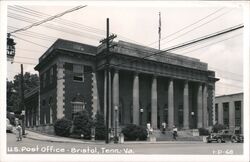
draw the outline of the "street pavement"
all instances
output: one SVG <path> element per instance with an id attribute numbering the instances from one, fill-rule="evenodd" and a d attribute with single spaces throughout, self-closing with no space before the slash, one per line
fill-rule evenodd
<path id="1" fill-rule="evenodd" d="M 193 142 L 191 141 L 187 142 L 181 141 L 157 142 L 153 143 L 145 142 L 126 142 L 122 144 L 117 144 L 109 143 L 111 144 L 106 144 L 102 141 L 93 142 L 89 141 L 84 141 L 65 138 L 59 137 L 33 134 L 32 137 L 32 132 L 28 132 L 27 137 L 22 139 L 24 140 L 17 142 L 16 139 L 15 134 L 11 133 L 7 133 L 7 153 L 10 154 L 163 154 L 170 155 L 168 154 L 201 155 L 239 155 L 243 153 L 243 143 L 215 143 Z M 57 138 L 57 141 L 54 139 Z"/>

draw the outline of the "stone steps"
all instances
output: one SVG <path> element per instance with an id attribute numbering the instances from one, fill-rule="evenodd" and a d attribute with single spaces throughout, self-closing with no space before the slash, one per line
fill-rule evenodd
<path id="1" fill-rule="evenodd" d="M 178 133 L 177 140 L 180 141 L 202 141 L 203 139 L 203 137 L 199 136 L 193 136 L 192 131 L 193 130 L 180 130 L 182 131 L 178 131 Z M 160 130 L 154 130 L 153 134 L 156 138 L 156 141 L 171 141 L 175 140 L 173 138 L 172 131 L 166 131 L 164 135 Z"/>

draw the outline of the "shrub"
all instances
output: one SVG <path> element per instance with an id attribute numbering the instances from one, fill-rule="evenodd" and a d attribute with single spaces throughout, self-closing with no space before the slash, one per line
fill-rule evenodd
<path id="1" fill-rule="evenodd" d="M 72 121 L 65 118 L 61 118 L 63 119 L 59 119 L 55 122 L 54 126 L 55 134 L 61 136 L 68 137 L 70 134 L 70 130 L 72 126 Z"/>
<path id="2" fill-rule="evenodd" d="M 213 132 L 216 133 L 221 130 L 224 129 L 228 128 L 224 125 L 220 124 L 218 124 L 218 123 L 214 125 L 212 129 Z"/>
<path id="3" fill-rule="evenodd" d="M 92 138 L 91 137 L 91 127 L 93 126 L 93 122 L 91 118 L 86 110 L 83 111 L 78 113 L 77 112 L 76 116 L 73 121 L 73 134 L 78 135 L 79 135 L 83 134 L 83 138 L 88 139 Z"/>
<path id="4" fill-rule="evenodd" d="M 122 133 L 124 134 L 125 138 L 125 140 L 146 140 L 147 136 L 147 132 L 145 128 L 141 126 L 138 126 L 134 124 L 131 124 L 127 125 L 124 129 L 123 127 Z"/>
<path id="5" fill-rule="evenodd" d="M 200 136 L 204 136 L 209 135 L 209 130 L 208 130 L 204 128 L 199 128 L 199 134 Z"/>
<path id="6" fill-rule="evenodd" d="M 104 120 L 104 115 L 102 114 L 98 111 L 95 117 L 95 139 L 100 140 L 104 140 L 105 138 L 105 132 L 106 134 Z"/>

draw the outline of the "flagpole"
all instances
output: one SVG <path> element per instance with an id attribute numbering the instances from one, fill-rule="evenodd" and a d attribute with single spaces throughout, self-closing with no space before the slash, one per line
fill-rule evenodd
<path id="1" fill-rule="evenodd" d="M 161 12 L 159 12 L 159 26 L 158 30 L 159 40 L 159 46 L 158 47 L 160 51 L 160 47 L 161 35 Z"/>

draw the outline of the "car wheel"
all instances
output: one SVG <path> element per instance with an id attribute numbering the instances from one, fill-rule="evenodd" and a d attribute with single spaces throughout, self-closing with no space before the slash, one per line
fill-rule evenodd
<path id="1" fill-rule="evenodd" d="M 219 138 L 218 140 L 217 138 L 217 142 L 220 143 L 223 141 Z"/>

